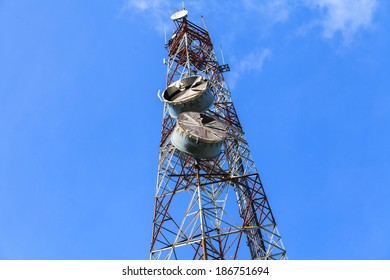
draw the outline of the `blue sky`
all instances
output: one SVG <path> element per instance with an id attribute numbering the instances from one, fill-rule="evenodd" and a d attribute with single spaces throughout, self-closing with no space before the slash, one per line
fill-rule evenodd
<path id="1" fill-rule="evenodd" d="M 156 96 L 157 91 L 164 88 L 166 69 L 162 62 L 166 54 L 164 47 L 164 29 L 171 33 L 174 26 L 168 17 L 181 7 L 181 1 L 124 1 L 48 1 L 0 0 L 0 259 L 148 259 L 151 234 L 158 153 L 163 105 Z M 222 44 L 225 58 L 232 71 L 225 75 L 255 161 L 266 189 L 281 234 L 290 259 L 390 259 L 390 128 L 390 43 L 388 28 L 390 23 L 389 2 L 381 0 L 281 0 L 189 1 L 185 2 L 191 21 L 200 24 L 203 15 L 215 46 Z"/>

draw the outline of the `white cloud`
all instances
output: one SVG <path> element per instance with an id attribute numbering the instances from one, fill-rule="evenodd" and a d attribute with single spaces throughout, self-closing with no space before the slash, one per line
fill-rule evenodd
<path id="1" fill-rule="evenodd" d="M 268 49 L 261 50 L 263 51 L 256 50 L 243 57 L 240 63 L 238 68 L 239 72 L 240 72 L 244 73 L 248 71 L 259 70 L 261 69 L 265 60 L 270 57 L 271 53 L 272 52 Z"/>
<path id="2" fill-rule="evenodd" d="M 171 3 L 174 1 L 164 0 L 126 0 L 126 1 L 122 9 L 122 12 L 131 14 L 136 13 L 141 13 L 145 14 L 145 16 L 149 17 L 151 23 L 153 23 L 155 27 L 158 32 L 163 33 L 165 29 L 171 26 L 171 22 L 169 16 L 166 14 L 172 13 L 178 8 L 176 3 Z"/>
<path id="3" fill-rule="evenodd" d="M 303 0 L 299 1 L 285 0 L 265 0 L 261 1 L 255 0 L 242 0 L 243 5 L 247 13 L 251 11 L 256 13 L 270 24 L 283 22 L 287 22 L 293 14 L 303 7 L 307 7 L 320 12 L 320 17 L 311 22 L 304 24 L 309 28 L 317 25 L 321 25 L 323 29 L 323 36 L 327 38 L 333 38 L 336 33 L 340 32 L 345 41 L 350 41 L 359 30 L 371 28 L 375 12 L 378 6 L 379 0 Z M 318 13 L 314 15 L 318 17 Z"/>
<path id="4" fill-rule="evenodd" d="M 290 8 L 289 0 L 265 0 L 261 1 L 255 0 L 242 0 L 243 4 L 246 9 L 250 11 L 254 11 L 258 13 L 263 17 L 267 18 L 271 23 L 284 22 L 288 19 L 291 11 L 291 6 Z"/>
<path id="5" fill-rule="evenodd" d="M 165 0 L 128 0 L 126 3 L 126 8 L 131 9 L 131 8 L 135 8 L 141 10 L 141 11 L 152 10 L 161 10 L 165 8 L 168 5 L 169 1 Z"/>
<path id="6" fill-rule="evenodd" d="M 378 5 L 377 0 L 312 0 L 305 3 L 310 6 L 319 9 L 323 15 L 323 17 L 320 22 L 324 30 L 324 36 L 327 38 L 331 38 L 338 32 L 340 31 L 346 41 L 350 41 L 358 30 L 369 28 L 372 24 L 374 14 Z"/>
<path id="7" fill-rule="evenodd" d="M 233 88 L 235 87 L 236 83 L 241 76 L 247 74 L 251 72 L 260 72 L 266 60 L 271 57 L 271 53 L 270 49 L 264 49 L 262 50 L 256 50 L 252 52 L 241 58 L 240 57 L 240 62 L 236 64 L 237 66 L 235 71 L 233 67 L 229 81 L 230 86 Z"/>

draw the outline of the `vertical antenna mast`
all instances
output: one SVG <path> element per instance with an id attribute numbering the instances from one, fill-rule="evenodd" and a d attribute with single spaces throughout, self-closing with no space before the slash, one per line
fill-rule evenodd
<path id="1" fill-rule="evenodd" d="M 201 16 L 202 21 L 205 29 L 207 32 L 208 34 L 208 30 L 206 25 L 205 20 L 203 16 Z"/>
<path id="2" fill-rule="evenodd" d="M 222 44 L 220 44 L 220 49 L 222 61 L 223 65 L 225 65 L 225 61 L 222 47 Z"/>

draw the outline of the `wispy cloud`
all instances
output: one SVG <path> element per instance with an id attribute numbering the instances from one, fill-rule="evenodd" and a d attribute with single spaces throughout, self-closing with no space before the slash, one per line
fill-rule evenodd
<path id="1" fill-rule="evenodd" d="M 285 22 L 289 17 L 291 11 L 291 7 L 288 0 L 266 0 L 262 1 L 254 0 L 242 0 L 243 5 L 247 11 L 258 12 L 262 17 L 267 18 L 270 23 L 274 24 L 280 22 Z"/>
<path id="2" fill-rule="evenodd" d="M 257 49 L 252 52 L 241 58 L 240 57 L 240 61 L 237 65 L 236 70 L 233 69 L 230 75 L 230 81 L 229 83 L 232 88 L 234 88 L 237 82 L 242 76 L 251 72 L 260 72 L 266 60 L 270 58 L 271 54 L 271 50 L 270 49 L 266 49 L 260 50 Z"/>
<path id="3" fill-rule="evenodd" d="M 152 10 L 154 11 L 159 10 L 163 10 L 166 6 L 170 5 L 168 0 L 127 0 L 125 3 L 125 9 L 131 9 L 133 8 L 138 9 L 142 11 Z"/>
<path id="4" fill-rule="evenodd" d="M 169 16 L 167 18 L 167 13 L 171 12 L 172 13 L 178 8 L 177 5 L 179 2 L 175 3 L 171 3 L 174 1 L 164 0 L 126 0 L 122 8 L 122 13 L 127 13 L 134 14 L 139 13 L 144 15 L 150 18 L 150 22 L 154 22 L 153 23 L 156 29 L 159 33 L 163 33 L 166 28 L 170 27 L 171 23 Z"/>
<path id="5" fill-rule="evenodd" d="M 308 6 L 317 9 L 319 9 L 322 17 L 319 22 L 323 28 L 323 35 L 327 38 L 333 38 L 336 33 L 340 32 L 346 42 L 351 41 L 358 30 L 369 28 L 373 22 L 374 14 L 378 5 L 378 0 L 312 0 L 306 2 Z"/>
<path id="6" fill-rule="evenodd" d="M 323 36 L 326 38 L 333 38 L 339 31 L 346 42 L 350 42 L 359 30 L 367 29 L 371 27 L 373 23 L 375 13 L 378 7 L 379 0 L 303 0 L 299 1 L 285 0 L 265 0 L 261 1 L 255 0 L 241 0 L 245 8 L 246 12 L 253 11 L 257 13 L 262 18 L 267 20 L 268 24 L 273 24 L 283 22 L 288 22 L 289 18 L 295 13 L 300 11 L 304 7 L 308 7 L 314 12 L 313 14 L 316 18 L 314 21 L 308 22 L 305 25 L 311 27 L 320 25 L 323 29 Z"/>

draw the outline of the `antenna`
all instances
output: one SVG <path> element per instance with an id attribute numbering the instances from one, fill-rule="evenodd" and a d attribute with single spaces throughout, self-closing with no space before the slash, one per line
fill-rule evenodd
<path id="1" fill-rule="evenodd" d="M 204 26 L 206 31 L 208 32 L 208 30 L 203 16 L 201 16 L 202 20 Z"/>
<path id="2" fill-rule="evenodd" d="M 176 21 L 174 22 L 178 21 L 182 20 L 182 19 L 187 17 L 188 13 L 188 11 L 186 10 L 183 10 L 179 11 L 175 13 L 171 16 L 171 20 Z"/>
<path id="3" fill-rule="evenodd" d="M 224 54 L 223 53 L 222 44 L 220 44 L 220 50 L 223 64 L 225 64 Z"/>
<path id="4" fill-rule="evenodd" d="M 188 12 L 185 8 L 184 0 L 182 0 L 182 10 L 176 12 L 171 16 L 171 20 L 173 20 L 175 22 L 179 22 L 183 19 L 187 17 L 188 13 Z"/>
<path id="5" fill-rule="evenodd" d="M 220 50 L 223 64 L 218 66 L 218 69 L 222 72 L 228 72 L 230 71 L 230 67 L 229 65 L 225 63 L 225 60 L 222 47 L 222 44 L 220 44 Z"/>
<path id="6" fill-rule="evenodd" d="M 164 28 L 164 39 L 165 47 L 167 44 L 167 31 L 165 26 Z"/>

